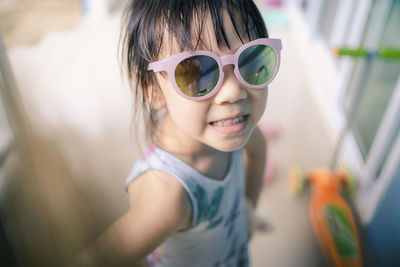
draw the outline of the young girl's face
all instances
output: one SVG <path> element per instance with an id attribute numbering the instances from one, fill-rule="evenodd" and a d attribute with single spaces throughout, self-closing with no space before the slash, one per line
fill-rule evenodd
<path id="1" fill-rule="evenodd" d="M 182 97 L 173 87 L 167 75 L 156 74 L 162 94 L 157 97 L 157 108 L 166 107 L 168 112 L 160 125 L 159 131 L 179 141 L 177 143 L 182 144 L 186 147 L 191 146 L 205 145 L 220 151 L 232 151 L 240 149 L 244 146 L 265 110 L 268 92 L 268 88 L 258 89 L 250 89 L 241 84 L 236 78 L 233 65 L 226 65 L 223 69 L 224 75 L 224 79 L 218 92 L 210 98 L 202 101 L 195 101 Z M 199 45 L 198 50 L 208 50 L 219 56 L 234 54 L 243 44 L 236 32 L 230 20 L 229 15 L 225 11 L 224 18 L 224 26 L 231 49 L 226 48 L 218 49 L 217 43 L 211 22 L 211 18 L 207 19 L 202 35 L 203 40 L 207 40 L 203 46 Z M 160 59 L 166 58 L 174 54 L 168 51 L 179 50 L 169 47 L 165 47 Z"/>

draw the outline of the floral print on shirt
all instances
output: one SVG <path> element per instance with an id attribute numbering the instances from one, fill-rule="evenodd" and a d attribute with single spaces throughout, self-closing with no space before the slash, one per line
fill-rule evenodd
<path id="1" fill-rule="evenodd" d="M 223 217 L 214 218 L 218 213 L 221 203 L 223 197 L 224 191 L 222 187 L 217 188 L 213 193 L 210 202 L 208 201 L 208 197 L 206 192 L 204 188 L 200 185 L 196 185 L 194 192 L 194 197 L 196 198 L 198 207 L 198 214 L 197 221 L 194 226 L 196 226 L 203 222 L 209 222 L 206 229 L 211 229 L 219 225 L 223 221 Z"/>

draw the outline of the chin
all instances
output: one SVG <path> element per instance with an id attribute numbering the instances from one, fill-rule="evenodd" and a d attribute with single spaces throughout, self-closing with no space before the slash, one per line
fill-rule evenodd
<path id="1" fill-rule="evenodd" d="M 208 144 L 210 146 L 215 149 L 219 151 L 226 152 L 230 152 L 242 149 L 245 145 L 249 139 L 253 130 L 253 128 L 247 128 L 246 130 L 236 135 L 223 135 L 223 137 L 219 136 L 215 138 L 215 135 L 213 139 L 213 142 Z"/>
<path id="2" fill-rule="evenodd" d="M 219 151 L 226 152 L 230 152 L 242 149 L 246 143 L 247 140 L 243 140 L 239 142 L 229 142 L 219 143 L 212 146 L 215 149 Z"/>

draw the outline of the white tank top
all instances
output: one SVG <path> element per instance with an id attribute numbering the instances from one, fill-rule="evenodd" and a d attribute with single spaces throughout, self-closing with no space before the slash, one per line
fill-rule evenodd
<path id="1" fill-rule="evenodd" d="M 222 180 L 211 179 L 171 154 L 153 145 L 146 154 L 136 162 L 132 171 L 125 183 L 125 187 L 134 179 L 149 169 L 160 170 L 171 175 L 179 181 L 186 190 L 191 200 L 193 215 L 192 213 L 193 223 L 188 230 L 178 232 L 171 236 L 146 258 L 151 266 L 191 267 L 196 266 L 202 267 L 207 266 L 249 266 L 248 247 L 248 236 L 244 206 L 245 201 L 245 173 L 242 153 L 241 149 L 230 153 L 230 165 L 226 177 Z"/>

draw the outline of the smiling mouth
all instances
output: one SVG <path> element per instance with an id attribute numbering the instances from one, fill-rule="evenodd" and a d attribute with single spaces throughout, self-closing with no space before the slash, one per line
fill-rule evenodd
<path id="1" fill-rule="evenodd" d="M 214 126 L 220 126 L 218 127 L 225 126 L 230 126 L 238 124 L 243 122 L 247 120 L 248 116 L 249 115 L 240 115 L 236 117 L 231 119 L 220 120 L 211 122 L 210 124 Z"/>

